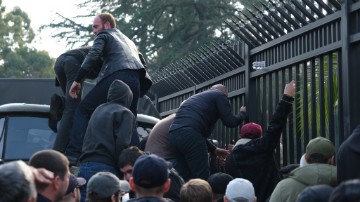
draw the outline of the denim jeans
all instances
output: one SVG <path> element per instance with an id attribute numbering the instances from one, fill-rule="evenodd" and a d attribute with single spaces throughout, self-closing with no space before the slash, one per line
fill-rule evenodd
<path id="1" fill-rule="evenodd" d="M 83 139 L 87 128 L 88 122 L 92 114 L 97 107 L 103 103 L 107 102 L 107 98 L 108 90 L 113 81 L 117 79 L 121 80 L 129 86 L 133 94 L 133 99 L 131 104 L 130 109 L 136 117 L 137 113 L 137 104 L 140 93 L 140 71 L 134 70 L 121 70 L 114 73 L 104 78 L 98 83 L 94 87 L 86 96 L 80 103 L 75 112 L 74 117 L 73 126 L 69 138 L 69 143 L 65 151 L 65 155 L 72 161 L 80 158 L 82 150 Z M 130 145 L 139 145 L 140 143 L 137 133 L 133 133 L 133 135 Z"/>
<path id="2" fill-rule="evenodd" d="M 84 162 L 80 164 L 78 176 L 84 178 L 88 182 L 90 178 L 94 175 L 99 172 L 105 171 L 110 172 L 116 175 L 117 176 L 119 176 L 116 168 L 113 166 L 106 164 L 95 162 Z M 86 190 L 87 184 L 84 185 L 80 187 L 81 198 L 81 202 L 85 202 L 86 198 Z"/>
<path id="3" fill-rule="evenodd" d="M 81 64 L 74 56 L 64 55 L 58 57 L 55 63 L 54 68 L 56 75 L 58 81 L 63 92 L 65 96 L 65 101 L 64 105 L 65 105 L 62 118 L 59 127 L 55 142 L 53 148 L 55 150 L 59 151 L 63 153 L 65 150 L 69 140 L 69 134 L 72 127 L 73 121 L 73 116 L 76 108 L 79 104 L 81 100 L 82 93 L 82 89 L 79 97 L 75 99 L 70 97 L 69 92 L 71 86 L 76 77 Z"/>
<path id="4" fill-rule="evenodd" d="M 183 178 L 186 181 L 193 178 L 200 178 L 206 180 L 210 176 L 209 168 L 208 149 L 207 151 L 206 139 L 197 131 L 190 127 L 184 127 L 169 132 L 169 139 L 170 145 L 173 150 L 176 160 L 176 161 L 173 165 L 174 167 Z"/>

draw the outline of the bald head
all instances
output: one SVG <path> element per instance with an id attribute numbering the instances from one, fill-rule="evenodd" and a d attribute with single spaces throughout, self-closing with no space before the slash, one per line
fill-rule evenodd
<path id="1" fill-rule="evenodd" d="M 211 88 L 211 89 L 215 89 L 220 91 L 227 96 L 228 96 L 228 92 L 226 87 L 224 85 L 220 84 L 215 84 L 217 85 L 213 85 Z"/>

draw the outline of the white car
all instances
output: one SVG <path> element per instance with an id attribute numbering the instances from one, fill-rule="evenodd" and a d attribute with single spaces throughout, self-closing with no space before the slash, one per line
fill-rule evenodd
<path id="1" fill-rule="evenodd" d="M 57 133 L 50 129 L 48 125 L 48 120 L 50 116 L 50 105 L 17 103 L 12 103 L 10 104 L 5 104 L 0 106 L 0 163 L 19 159 L 27 161 L 32 154 L 40 150 L 47 149 L 51 149 L 56 138 Z M 148 135 L 152 128 L 152 127 L 160 120 L 154 117 L 142 114 L 137 114 L 137 129 L 140 139 L 144 139 Z"/>

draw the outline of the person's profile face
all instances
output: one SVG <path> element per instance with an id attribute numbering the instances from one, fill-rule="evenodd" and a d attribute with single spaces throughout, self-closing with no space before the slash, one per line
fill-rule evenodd
<path id="1" fill-rule="evenodd" d="M 96 36 L 100 31 L 104 30 L 104 25 L 101 19 L 99 18 L 101 17 L 95 17 L 93 21 L 93 25 L 92 26 L 94 35 Z"/>
<path id="2" fill-rule="evenodd" d="M 126 179 L 129 183 L 131 176 L 132 178 L 132 174 L 133 166 L 128 164 L 127 165 L 121 168 L 120 167 L 120 171 L 124 174 L 125 181 Z"/>

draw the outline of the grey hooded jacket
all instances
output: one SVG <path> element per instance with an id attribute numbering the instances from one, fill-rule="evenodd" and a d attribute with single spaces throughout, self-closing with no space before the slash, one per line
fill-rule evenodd
<path id="1" fill-rule="evenodd" d="M 132 99 L 132 93 L 129 87 L 123 82 L 119 80 L 115 80 L 111 85 L 108 92 L 108 102 L 103 104 L 96 108 L 90 119 L 85 135 L 82 150 L 82 155 L 80 158 L 80 162 L 97 162 L 117 166 L 118 157 L 123 149 L 127 148 L 129 146 L 135 123 L 135 117 L 129 109 Z"/>

